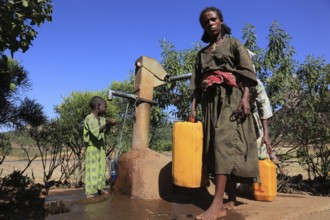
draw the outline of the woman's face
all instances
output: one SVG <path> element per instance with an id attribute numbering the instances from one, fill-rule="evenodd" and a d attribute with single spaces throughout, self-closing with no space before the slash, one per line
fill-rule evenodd
<path id="1" fill-rule="evenodd" d="M 219 18 L 216 12 L 212 11 L 207 11 L 203 14 L 202 19 L 202 21 L 203 27 L 205 31 L 211 38 L 216 39 L 221 31 L 221 26 L 223 23 Z"/>

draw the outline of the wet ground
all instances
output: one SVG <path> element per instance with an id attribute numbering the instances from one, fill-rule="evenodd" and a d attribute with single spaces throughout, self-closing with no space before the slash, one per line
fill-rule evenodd
<path id="1" fill-rule="evenodd" d="M 74 190 L 52 190 L 44 203 L 47 204 L 49 212 L 66 212 L 61 214 L 47 216 L 46 220 L 61 219 L 74 219 L 85 220 L 94 219 L 145 220 L 168 219 L 174 220 L 181 219 L 193 219 L 204 210 L 207 208 L 212 200 L 212 197 L 207 190 L 200 190 L 191 194 L 191 192 L 175 193 L 159 200 L 145 200 L 130 198 L 124 195 L 111 194 L 88 200 L 84 197 L 84 193 L 83 189 L 78 189 Z M 228 211 L 224 220 L 237 220 L 246 219 L 250 220 L 269 219 L 309 219 L 318 220 L 329 219 L 330 213 L 330 197 L 320 197 L 301 194 L 287 194 L 279 193 L 275 199 L 271 202 L 266 202 L 256 201 L 252 198 L 246 197 L 238 197 L 238 206 L 235 206 L 233 211 Z"/>
<path id="2" fill-rule="evenodd" d="M 57 215 L 50 215 L 46 218 L 47 220 L 58 219 L 77 219 L 81 220 L 88 219 L 119 219 L 128 220 L 133 219 L 140 220 L 172 219 L 170 220 L 181 219 L 193 219 L 210 205 L 212 197 L 208 197 L 208 193 L 198 199 L 196 196 L 199 196 L 200 191 L 193 195 L 189 193 L 183 195 L 173 194 L 162 200 L 146 200 L 130 198 L 124 195 L 114 194 L 114 193 L 100 197 L 96 199 L 84 199 L 84 190 L 81 189 L 77 190 L 71 190 L 52 192 L 46 200 L 46 204 L 57 202 L 60 207 L 64 205 L 67 207 L 62 207 L 63 211 L 67 208 L 71 210 L 69 212 Z M 241 214 L 231 211 L 225 219 L 232 219 L 239 220 L 246 218 Z M 58 201 L 65 201 L 65 203 L 59 204 Z"/>

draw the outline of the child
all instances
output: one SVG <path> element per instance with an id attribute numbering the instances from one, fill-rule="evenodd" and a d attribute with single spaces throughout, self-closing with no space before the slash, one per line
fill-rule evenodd
<path id="1" fill-rule="evenodd" d="M 109 193 L 102 189 L 105 185 L 106 159 L 105 150 L 105 133 L 109 132 L 111 126 L 113 126 L 117 123 L 112 119 L 106 119 L 101 115 L 104 115 L 106 111 L 107 105 L 106 101 L 102 98 L 98 96 L 94 96 L 90 101 L 90 105 L 92 112 L 88 115 L 86 117 L 84 121 L 84 141 L 87 147 L 85 155 L 86 155 L 85 168 L 85 193 L 87 198 L 92 198 L 97 195 L 105 194 Z"/>
<path id="2" fill-rule="evenodd" d="M 270 101 L 266 92 L 265 88 L 262 83 L 259 79 L 257 79 L 258 83 L 256 87 L 251 91 L 252 95 L 251 99 L 253 103 L 250 104 L 255 123 L 258 130 L 257 132 L 258 136 L 257 142 L 259 159 L 263 159 L 267 158 L 272 160 L 276 164 L 279 169 L 280 173 L 283 174 L 283 169 L 281 163 L 276 156 L 275 152 L 272 151 L 272 149 L 268 131 L 268 119 L 272 117 L 273 115 L 271 106 Z M 249 50 L 248 51 L 249 55 L 252 60 L 255 54 Z"/>
<path id="3" fill-rule="evenodd" d="M 258 85 L 254 88 L 253 88 L 251 92 L 252 96 L 250 99 L 253 103 L 250 103 L 252 115 L 253 115 L 255 123 L 255 127 L 257 135 L 258 156 L 260 160 L 261 159 L 270 158 L 271 146 L 268 130 L 268 119 L 273 116 L 271 107 L 270 102 L 263 85 L 259 79 L 257 79 Z M 228 202 L 223 205 L 226 210 L 232 210 L 236 202 L 236 193 L 235 186 L 236 184 L 230 176 L 227 180 L 226 190 L 228 197 Z M 244 183 L 240 183 L 240 188 L 244 191 L 249 191 L 245 193 L 251 193 L 250 189 L 252 189 L 251 184 Z"/>
<path id="4" fill-rule="evenodd" d="M 280 162 L 277 158 L 275 154 L 272 150 L 268 129 L 268 121 L 273 115 L 272 110 L 269 99 L 264 86 L 261 81 L 257 79 L 258 85 L 251 91 L 252 97 L 249 99 L 253 102 L 250 103 L 251 109 L 252 114 L 254 118 L 256 129 L 257 137 L 258 155 L 259 159 L 263 159 L 267 158 L 272 160 L 276 164 L 279 169 L 280 173 L 283 174 L 283 170 Z M 236 202 L 235 184 L 230 177 L 229 179 L 228 177 L 226 190 L 228 195 L 228 202 L 223 206 L 227 210 L 232 210 Z M 249 189 L 252 189 L 250 184 L 240 184 L 243 191 L 249 191 Z M 251 60 L 255 54 L 248 50 Z"/>

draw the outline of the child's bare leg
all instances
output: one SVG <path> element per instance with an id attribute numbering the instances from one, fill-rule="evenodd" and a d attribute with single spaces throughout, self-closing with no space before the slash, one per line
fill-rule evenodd
<path id="1" fill-rule="evenodd" d="M 213 220 L 226 216 L 226 212 L 224 208 L 223 207 L 223 198 L 226 185 L 227 177 L 226 175 L 216 175 L 216 185 L 214 198 L 211 205 L 207 210 L 196 217 L 196 219 L 202 219 Z"/>
<path id="2" fill-rule="evenodd" d="M 228 199 L 229 201 L 223 205 L 224 209 L 228 210 L 232 210 L 236 202 L 236 195 L 235 188 L 235 184 L 230 176 L 227 176 L 226 191 L 227 191 Z"/>

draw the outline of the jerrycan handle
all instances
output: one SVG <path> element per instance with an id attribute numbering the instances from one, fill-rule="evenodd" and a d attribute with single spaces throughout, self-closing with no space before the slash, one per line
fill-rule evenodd
<path id="1" fill-rule="evenodd" d="M 265 191 L 264 187 L 263 187 L 261 182 L 257 183 L 258 185 L 258 191 L 262 192 L 266 192 Z"/>

